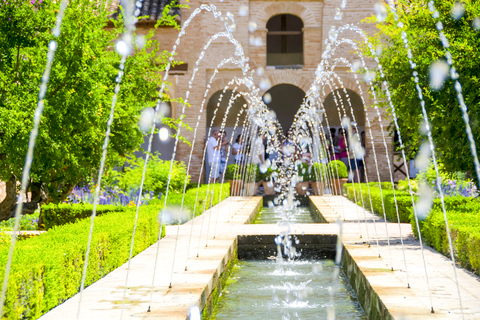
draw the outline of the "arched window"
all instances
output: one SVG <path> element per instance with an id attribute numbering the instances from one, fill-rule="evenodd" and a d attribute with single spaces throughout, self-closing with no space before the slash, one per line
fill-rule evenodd
<path id="1" fill-rule="evenodd" d="M 267 36 L 267 66 L 285 67 L 294 68 L 301 68 L 303 65 L 303 22 L 299 17 L 288 14 L 282 14 L 272 17 L 267 23 L 267 27 L 268 31 Z"/>

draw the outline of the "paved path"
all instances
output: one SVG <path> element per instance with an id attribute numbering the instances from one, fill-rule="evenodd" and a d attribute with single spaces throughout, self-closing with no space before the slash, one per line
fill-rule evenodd
<path id="1" fill-rule="evenodd" d="M 453 319 L 462 319 L 453 266 L 450 260 L 429 247 L 424 247 L 424 253 L 432 303 L 430 300 L 420 244 L 412 235 L 410 224 L 387 223 L 382 219 L 358 206 L 344 197 L 311 197 L 329 223 L 341 219 L 343 228 L 343 242 L 349 253 L 354 259 L 389 310 L 398 319 L 434 319 L 438 318 Z M 480 319 L 480 278 L 461 268 L 456 268 L 463 306 L 464 319 Z M 387 230 L 389 235 L 390 246 L 387 242 Z M 432 305 L 435 314 L 429 313 Z"/>
<path id="2" fill-rule="evenodd" d="M 245 198 L 241 197 L 231 197 L 199 217 L 181 226 L 170 226 L 166 228 L 166 237 L 135 257 L 131 263 L 126 294 L 126 303 L 122 306 L 127 271 L 124 265 L 89 287 L 84 292 L 81 307 L 80 319 L 120 319 L 123 311 L 123 318 L 154 319 L 185 319 L 189 309 L 196 304 L 202 309 L 214 283 L 233 253 L 238 235 L 263 235 L 278 234 L 280 230 L 277 225 L 247 225 L 260 202 L 260 197 Z M 446 257 L 426 247 L 424 252 L 430 285 L 434 314 L 430 313 L 430 300 L 427 288 L 422 256 L 418 242 L 412 237 L 410 225 L 387 223 L 341 196 L 311 197 L 313 201 L 330 224 L 298 224 L 293 226 L 291 234 L 337 234 L 340 226 L 336 221 L 341 219 L 344 245 L 391 313 L 397 319 L 461 319 L 458 296 L 451 263 Z M 480 279 L 465 270 L 457 269 L 464 307 L 465 319 L 480 319 Z M 79 299 L 78 295 L 44 315 L 41 319 L 76 319 Z M 177 249 L 171 288 L 169 288 L 175 244 Z M 157 264 L 151 304 L 152 282 L 155 260 Z M 406 268 L 402 248 L 400 234 L 404 241 Z M 390 246 L 387 241 L 387 231 L 390 239 Z M 156 260 L 157 247 L 160 254 Z M 208 229 L 208 243 L 205 237 Z M 151 312 L 146 313 L 150 305 Z M 187 261 L 187 250 L 190 247 Z M 200 242 L 200 229 L 202 233 Z"/>

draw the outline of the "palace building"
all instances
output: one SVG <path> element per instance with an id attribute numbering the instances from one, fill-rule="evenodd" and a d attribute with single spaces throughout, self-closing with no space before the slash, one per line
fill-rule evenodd
<path id="1" fill-rule="evenodd" d="M 371 0 L 348 0 L 346 7 L 338 12 L 341 0 L 310 0 L 296 1 L 274 0 L 187 1 L 188 8 L 177 11 L 179 22 L 183 25 L 194 11 L 202 5 L 214 5 L 224 18 L 228 12 L 234 14 L 235 26 L 234 37 L 241 44 L 249 62 L 257 87 L 262 81 L 268 85 L 261 86 L 261 94 L 269 93 L 272 101 L 267 105 L 275 111 L 284 131 L 289 128 L 306 92 L 315 79 L 315 71 L 322 58 L 331 27 L 338 28 L 348 24 L 353 25 L 372 35 L 375 31 L 375 26 L 361 21 L 373 15 L 375 2 Z M 193 18 L 178 46 L 176 59 L 184 63 L 171 70 L 168 80 L 171 84 L 168 93 L 172 98 L 181 97 L 185 99 L 188 91 L 188 102 L 191 106 L 186 108 L 184 121 L 194 128 L 198 125 L 190 171 L 193 181 L 197 182 L 201 169 L 204 149 L 210 123 L 215 128 L 219 127 L 233 91 L 240 93 L 246 88 L 235 88 L 235 84 L 228 86 L 218 111 L 214 112 L 222 92 L 233 78 L 243 76 L 242 70 L 235 64 L 221 62 L 231 57 L 238 59 L 235 55 L 235 46 L 225 37 L 215 38 L 199 62 L 199 57 L 212 36 L 225 30 L 224 23 L 211 12 L 205 11 Z M 343 87 L 347 90 L 359 130 L 366 132 L 366 165 L 370 182 L 378 180 L 372 146 L 372 137 L 367 127 L 366 115 L 370 121 L 375 151 L 381 180 L 390 180 L 386 151 L 381 130 L 385 130 L 385 137 L 392 169 L 396 168 L 396 174 L 404 170 L 394 162 L 393 138 L 386 131 L 390 120 L 385 118 L 382 108 L 380 122 L 367 86 L 362 80 L 360 89 L 350 68 L 346 63 L 339 61 L 334 69 L 339 79 L 323 85 L 321 94 L 330 127 L 340 128 L 340 120 L 334 100 L 341 97 L 346 101 Z M 148 34 L 168 0 L 144 0 L 141 14 L 151 18 L 141 20 L 137 25 L 137 33 Z M 236 116 L 247 102 L 241 95 L 234 102 L 227 119 L 225 128 L 229 138 L 237 120 L 238 124 L 235 136 L 241 131 L 244 119 Z M 156 29 L 154 37 L 159 42 L 162 49 L 171 51 L 180 31 L 168 27 Z M 336 59 L 344 58 L 352 62 L 359 59 L 350 43 L 342 43 L 328 61 L 331 67 Z M 174 141 L 162 142 L 156 137 L 153 148 L 163 153 L 163 159 L 170 159 Z M 176 159 L 187 162 L 190 154 L 190 146 L 179 142 Z M 350 39 L 358 44 L 363 40 L 358 32 L 346 31 L 338 34 L 338 39 Z M 171 115 L 178 118 L 182 113 L 183 105 L 172 103 Z M 181 134 L 193 143 L 193 132 L 183 130 Z M 374 60 L 365 59 L 369 68 L 376 69 Z M 363 74 L 358 74 L 359 79 L 363 80 Z M 217 68 L 218 72 L 210 83 Z"/>

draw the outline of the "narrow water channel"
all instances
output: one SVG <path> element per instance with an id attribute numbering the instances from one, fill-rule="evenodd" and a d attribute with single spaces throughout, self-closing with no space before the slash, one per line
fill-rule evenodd
<path id="1" fill-rule="evenodd" d="M 289 261 L 259 260 L 240 261 L 236 266 L 228 281 L 227 285 L 222 292 L 213 313 L 212 319 L 259 319 L 349 319 L 367 319 L 355 295 L 341 269 L 334 264 L 333 260 L 300 260 Z M 307 207 L 299 207 L 293 210 L 288 211 L 275 208 L 263 208 L 253 223 L 257 224 L 314 223 Z"/>

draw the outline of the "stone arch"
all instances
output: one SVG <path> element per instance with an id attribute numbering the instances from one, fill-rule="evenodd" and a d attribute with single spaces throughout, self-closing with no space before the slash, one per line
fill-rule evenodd
<path id="1" fill-rule="evenodd" d="M 288 84 L 296 86 L 303 90 L 305 92 L 307 92 L 311 84 L 311 80 L 302 75 L 300 72 L 292 70 L 277 70 L 273 73 L 268 75 L 268 77 L 271 83 L 272 87 L 281 84 Z M 264 90 L 260 92 L 262 95 L 269 90 Z"/>
<path id="2" fill-rule="evenodd" d="M 296 2 L 281 2 L 273 3 L 267 6 L 264 11 L 256 13 L 256 17 L 252 20 L 255 21 L 260 28 L 266 28 L 267 23 L 270 18 L 276 15 L 283 14 L 291 14 L 297 16 L 302 19 L 305 28 L 312 27 L 321 27 L 321 17 L 317 17 L 314 13 L 310 11 L 304 6 Z"/>

